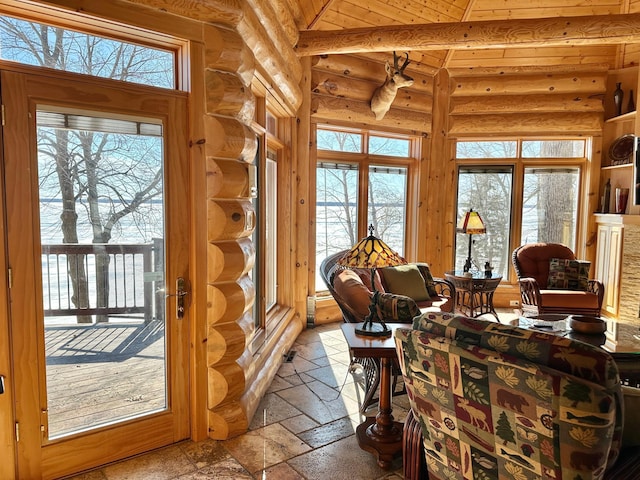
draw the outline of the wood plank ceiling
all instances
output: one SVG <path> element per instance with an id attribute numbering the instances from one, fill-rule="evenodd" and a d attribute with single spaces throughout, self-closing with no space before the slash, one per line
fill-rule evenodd
<path id="1" fill-rule="evenodd" d="M 413 50 L 408 52 L 411 62 L 406 72 L 417 80 L 411 88 L 400 90 L 392 108 L 382 122 L 369 121 L 368 102 L 374 89 L 384 80 L 384 61 L 392 59 L 392 52 L 365 52 L 314 56 L 312 88 L 313 94 L 312 115 L 320 121 L 350 122 L 408 129 L 429 133 L 433 106 L 434 77 L 442 68 L 448 71 L 451 98 L 472 94 L 474 103 L 482 97 L 484 90 L 512 97 L 506 100 L 491 99 L 491 107 L 477 106 L 487 115 L 522 111 L 514 96 L 531 95 L 533 111 L 539 116 L 547 113 L 564 114 L 602 111 L 601 101 L 606 85 L 606 71 L 639 64 L 640 47 L 636 44 L 607 43 L 605 39 L 600 43 L 560 45 L 536 47 L 472 48 Z M 557 19 L 561 17 L 584 17 L 636 13 L 640 12 L 640 0 L 365 0 L 288 0 L 300 31 L 325 31 L 349 29 L 378 29 L 382 26 L 392 26 L 497 21 L 536 19 Z M 509 80 L 517 76 L 531 76 L 527 86 L 520 85 L 509 91 L 517 82 Z M 480 113 L 466 100 L 460 98 L 468 115 Z M 580 128 L 598 130 L 591 117 Z M 455 114 L 456 102 L 450 105 L 450 114 Z M 491 78 L 502 75 L 501 85 Z M 546 99 L 550 93 L 557 95 L 552 102 Z M 632 20 L 630 30 L 638 29 Z M 577 91 L 582 98 L 574 98 Z"/>

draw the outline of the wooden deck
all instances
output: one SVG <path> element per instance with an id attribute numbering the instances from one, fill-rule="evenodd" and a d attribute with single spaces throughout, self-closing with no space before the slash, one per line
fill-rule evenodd
<path id="1" fill-rule="evenodd" d="M 77 431 L 154 411 L 162 410 L 165 406 L 165 356 L 164 323 L 160 321 L 152 321 L 146 324 L 142 322 L 119 324 L 115 323 L 87 325 L 59 325 L 45 327 L 49 424 L 49 439 Z"/>

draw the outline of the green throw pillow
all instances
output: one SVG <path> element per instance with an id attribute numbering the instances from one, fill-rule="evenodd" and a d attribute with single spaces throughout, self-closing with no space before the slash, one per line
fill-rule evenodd
<path id="1" fill-rule="evenodd" d="M 416 265 L 409 264 L 395 267 L 387 267 L 380 270 L 384 278 L 387 292 L 408 296 L 417 302 L 426 301 L 431 299 L 426 287 L 424 279 Z"/>
<path id="2" fill-rule="evenodd" d="M 622 447 L 636 446 L 640 446 L 640 388 L 631 387 L 623 385 L 622 387 L 622 391 L 624 399 L 624 421 L 623 432 Z"/>

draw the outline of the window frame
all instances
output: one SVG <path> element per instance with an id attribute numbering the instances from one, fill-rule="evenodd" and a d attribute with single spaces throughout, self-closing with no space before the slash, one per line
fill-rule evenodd
<path id="1" fill-rule="evenodd" d="M 287 222 L 291 220 L 286 215 L 274 220 L 276 244 L 274 250 L 268 252 L 264 246 L 267 242 L 265 218 L 268 222 L 267 191 L 262 186 L 266 185 L 266 168 L 268 151 L 275 153 L 277 188 L 275 195 L 277 205 L 275 209 L 278 213 L 289 212 L 293 209 L 291 186 L 292 157 L 290 149 L 286 146 L 291 134 L 292 119 L 278 114 L 271 104 L 276 101 L 258 80 L 252 86 L 256 99 L 256 108 L 254 121 L 252 127 L 258 138 L 258 149 L 254 161 L 257 191 L 254 206 L 256 206 L 253 239 L 255 250 L 255 261 L 250 273 L 255 287 L 255 300 L 253 308 L 254 329 L 249 344 L 249 349 L 254 355 L 258 354 L 266 344 L 268 339 L 275 333 L 285 320 L 293 315 L 292 265 L 289 253 L 292 246 L 292 229 L 287 225 L 283 228 L 279 228 L 278 221 Z M 268 271 L 270 254 L 276 257 L 276 267 L 275 303 L 268 305 L 266 284 L 273 278 Z"/>
<path id="2" fill-rule="evenodd" d="M 325 130 L 348 133 L 353 133 L 361 135 L 361 153 L 321 149 L 316 146 L 315 153 L 314 172 L 317 172 L 317 165 L 323 162 L 355 165 L 358 170 L 357 231 L 357 240 L 368 236 L 368 214 L 369 180 L 370 167 L 406 168 L 407 173 L 406 188 L 404 230 L 404 250 L 403 255 L 407 258 L 413 258 L 417 249 L 417 240 L 416 236 L 417 226 L 418 192 L 420 171 L 419 162 L 423 139 L 420 135 L 385 132 L 361 128 L 354 128 L 323 124 L 316 124 L 313 132 L 316 139 L 318 130 Z M 408 141 L 408 157 L 402 157 L 372 154 L 368 152 L 369 136 L 403 139 Z M 315 293 L 317 298 L 330 297 L 329 292 L 323 284 L 318 285 L 317 275 L 310 275 L 310 291 Z M 316 264 L 315 271 L 319 269 L 316 247 L 316 236 L 314 231 L 313 240 L 314 244 L 313 255 Z M 317 211 L 316 200 L 314 195 L 313 208 L 310 218 L 317 219 Z"/>
<path id="3" fill-rule="evenodd" d="M 457 216 L 458 194 L 458 177 L 461 167 L 475 167 L 482 168 L 494 166 L 511 166 L 513 170 L 513 177 L 511 207 L 511 219 L 508 252 L 511 252 L 521 244 L 522 238 L 522 214 L 525 170 L 531 168 L 559 168 L 577 168 L 579 172 L 577 197 L 576 226 L 575 236 L 576 244 L 573 248 L 577 256 L 584 256 L 584 249 L 581 245 L 581 239 L 585 237 L 586 222 L 585 215 L 587 205 L 584 199 L 584 192 L 588 192 L 589 165 L 590 161 L 589 157 L 594 137 L 566 136 L 549 135 L 545 136 L 467 137 L 453 139 L 453 152 L 456 165 L 456 176 L 455 180 L 456 196 L 453 203 L 453 215 Z M 554 140 L 580 140 L 585 142 L 584 156 L 559 158 L 555 157 L 522 157 L 522 143 L 528 141 L 552 141 Z M 473 142 L 476 141 L 517 141 L 515 157 L 499 158 L 457 158 L 457 144 L 461 142 Z M 502 284 L 517 284 L 517 279 L 512 265 L 508 266 L 506 276 L 503 275 Z M 453 245 L 451 263 L 455 265 L 457 248 L 455 227 L 458 219 L 454 219 Z"/>
<path id="4" fill-rule="evenodd" d="M 51 26 L 103 37 L 113 40 L 120 41 L 163 50 L 172 53 L 174 58 L 174 88 L 167 90 L 191 91 L 189 68 L 190 56 L 189 35 L 177 37 L 178 32 L 189 31 L 185 25 L 192 23 L 187 21 L 180 21 L 176 24 L 177 30 L 174 35 L 136 26 L 132 23 L 130 18 L 122 23 L 109 19 L 98 17 L 94 14 L 87 14 L 80 11 L 70 12 L 66 9 L 52 5 L 41 5 L 30 3 L 26 3 L 20 0 L 5 0 L 0 7 L 0 14 L 27 21 L 42 23 Z M 4 62 L 17 65 L 28 65 L 0 58 L 0 64 Z M 74 74 L 87 76 L 96 79 L 104 78 L 81 73 L 69 72 Z M 64 71 L 51 69 L 57 72 L 65 73 Z M 142 84 L 131 82 L 132 86 Z M 47 70 L 44 66 L 36 67 Z"/>

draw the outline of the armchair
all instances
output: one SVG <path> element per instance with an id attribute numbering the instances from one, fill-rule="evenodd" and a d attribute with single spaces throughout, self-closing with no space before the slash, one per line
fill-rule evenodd
<path id="1" fill-rule="evenodd" d="M 562 288 L 563 284 L 550 281 L 550 265 L 552 259 L 560 259 L 554 263 L 562 265 L 563 261 L 576 261 L 574 253 L 567 247 L 561 244 L 553 243 L 536 243 L 522 245 L 514 250 L 512 256 L 512 262 L 517 274 L 521 297 L 521 307 L 523 315 L 530 316 L 553 313 L 590 315 L 599 317 L 604 295 L 604 286 L 600 281 L 586 278 L 567 280 L 563 273 L 559 273 L 557 278 L 561 278 L 568 287 Z M 588 275 L 588 266 L 585 271 Z"/>
<path id="2" fill-rule="evenodd" d="M 616 364 L 608 353 L 596 347 L 566 338 L 491 322 L 443 313 L 427 313 L 415 319 L 413 328 L 395 330 L 397 349 L 411 408 L 404 430 L 404 459 L 405 479 L 427 479 L 426 467 L 429 480 L 475 478 L 506 478 L 539 479 L 543 478 L 595 480 L 605 478 L 635 478 L 627 476 L 610 476 L 609 472 L 620 472 L 618 463 L 635 469 L 634 463 L 623 458 L 617 462 L 622 440 L 623 414 L 621 387 Z"/>

